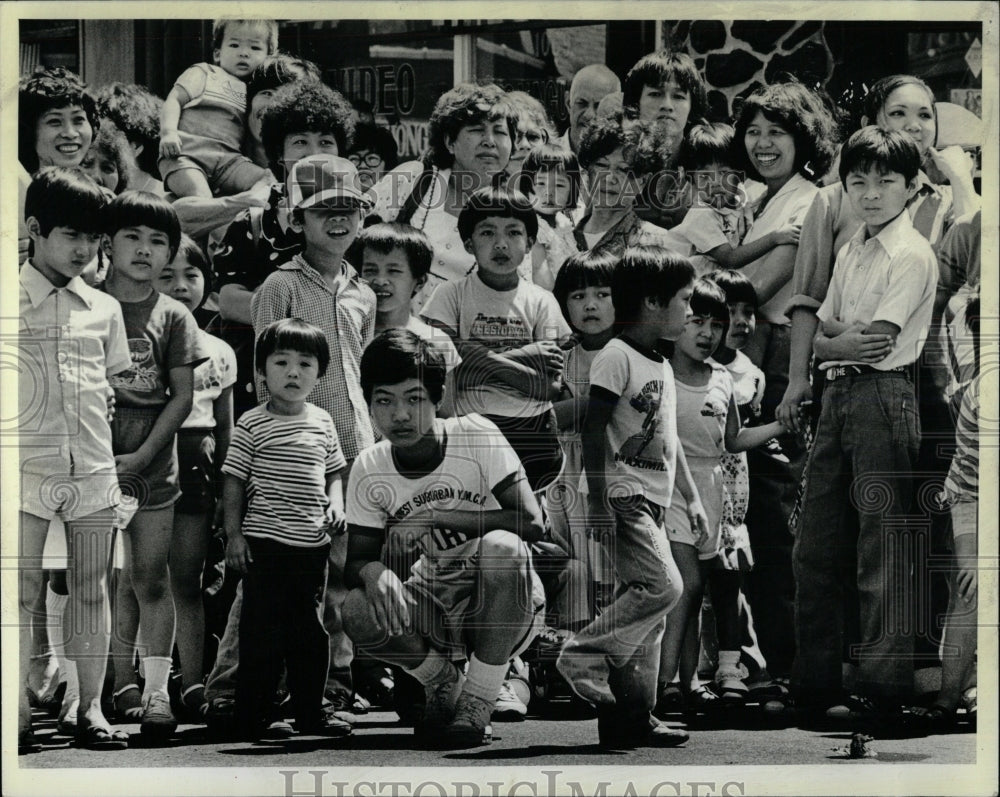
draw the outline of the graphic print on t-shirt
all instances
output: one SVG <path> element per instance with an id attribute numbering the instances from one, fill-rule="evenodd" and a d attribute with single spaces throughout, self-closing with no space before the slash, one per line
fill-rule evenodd
<path id="1" fill-rule="evenodd" d="M 129 338 L 128 343 L 131 356 L 131 365 L 129 369 L 109 378 L 109 383 L 112 388 L 121 388 L 149 392 L 157 390 L 160 386 L 159 371 L 156 365 L 152 349 L 152 342 L 147 338 Z"/>
<path id="2" fill-rule="evenodd" d="M 481 343 L 493 351 L 502 352 L 521 346 L 531 341 L 532 337 L 531 331 L 526 328 L 523 319 L 517 316 L 497 315 L 488 315 L 479 311 L 471 323 L 469 333 L 469 338 Z"/>
<path id="3" fill-rule="evenodd" d="M 661 451 L 646 451 L 647 446 L 656 435 L 658 422 L 658 413 L 663 394 L 663 380 L 651 380 L 629 399 L 628 405 L 637 412 L 645 416 L 642 422 L 642 431 L 626 439 L 620 450 L 614 453 L 615 462 L 621 462 L 633 467 L 662 471 L 666 469 Z"/>

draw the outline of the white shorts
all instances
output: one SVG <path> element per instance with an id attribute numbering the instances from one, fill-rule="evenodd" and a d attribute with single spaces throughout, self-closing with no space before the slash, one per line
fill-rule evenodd
<path id="1" fill-rule="evenodd" d="M 21 470 L 21 511 L 48 520 L 58 517 L 67 522 L 80 519 L 118 504 L 121 498 L 117 474 L 114 470 L 81 475 L 53 474 L 42 475 Z"/>

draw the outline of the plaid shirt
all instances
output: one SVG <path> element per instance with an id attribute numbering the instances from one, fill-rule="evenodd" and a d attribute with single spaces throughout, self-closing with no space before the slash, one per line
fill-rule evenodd
<path id="1" fill-rule="evenodd" d="M 334 290 L 301 255 L 296 255 L 267 278 L 252 298 L 251 309 L 255 337 L 271 323 L 284 318 L 297 317 L 322 329 L 326 336 L 330 350 L 330 366 L 309 397 L 309 401 L 327 411 L 333 419 L 345 458 L 351 462 L 362 449 L 374 443 L 373 427 L 360 385 L 360 361 L 363 350 L 373 337 L 376 301 L 374 293 L 360 278 L 355 269 L 345 260 Z M 263 403 L 268 397 L 268 391 L 260 378 L 257 388 L 258 399 Z"/>

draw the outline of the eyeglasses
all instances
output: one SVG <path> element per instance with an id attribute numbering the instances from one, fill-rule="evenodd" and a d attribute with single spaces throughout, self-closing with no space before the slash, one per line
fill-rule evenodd
<path id="1" fill-rule="evenodd" d="M 350 154 L 346 157 L 356 166 L 362 165 L 369 167 L 376 167 L 382 165 L 385 161 L 378 153 L 370 152 L 363 156 L 356 154 Z"/>

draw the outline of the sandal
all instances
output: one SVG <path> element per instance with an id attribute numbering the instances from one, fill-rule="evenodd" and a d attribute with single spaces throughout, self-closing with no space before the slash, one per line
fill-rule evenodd
<path id="1" fill-rule="evenodd" d="M 18 732 L 18 755 L 22 755 L 35 752 L 40 748 L 34 732 L 32 728 L 29 727 Z"/>
<path id="2" fill-rule="evenodd" d="M 726 676 L 720 679 L 717 684 L 718 697 L 720 702 L 729 706 L 741 705 L 745 703 L 748 695 L 748 689 L 745 683 L 739 678 Z"/>
<path id="3" fill-rule="evenodd" d="M 123 750 L 128 748 L 129 735 L 123 731 L 113 730 L 105 725 L 86 725 L 78 728 L 74 737 L 74 747 L 91 750 Z"/>
<path id="4" fill-rule="evenodd" d="M 133 683 L 114 693 L 113 704 L 115 716 L 120 722 L 137 723 L 141 721 L 143 712 L 142 695 L 138 685 Z"/>
<path id="5" fill-rule="evenodd" d="M 691 713 L 702 713 L 715 710 L 720 707 L 720 700 L 718 695 L 711 689 L 709 685 L 702 685 L 691 691 L 687 697 L 687 710 Z"/>
<path id="6" fill-rule="evenodd" d="M 975 727 L 977 724 L 977 686 L 972 686 L 965 690 L 961 699 L 960 705 L 965 708 L 967 721 Z"/>
<path id="7" fill-rule="evenodd" d="M 675 683 L 671 683 L 662 688 L 659 694 L 653 713 L 658 719 L 662 719 L 667 716 L 675 715 L 683 713 L 685 706 L 685 700 L 684 695 L 679 685 Z"/>
<path id="8" fill-rule="evenodd" d="M 57 732 L 63 735 L 70 736 L 75 736 L 78 729 L 78 723 L 77 716 L 80 703 L 78 699 L 72 701 L 72 703 L 63 707 L 65 709 L 60 711 L 60 715 L 57 722 Z"/>
<path id="9" fill-rule="evenodd" d="M 914 717 L 925 727 L 928 732 L 944 732 L 954 727 L 956 723 L 956 713 L 954 709 L 935 703 L 928 707 L 914 707 L 909 710 L 910 716 Z"/>

